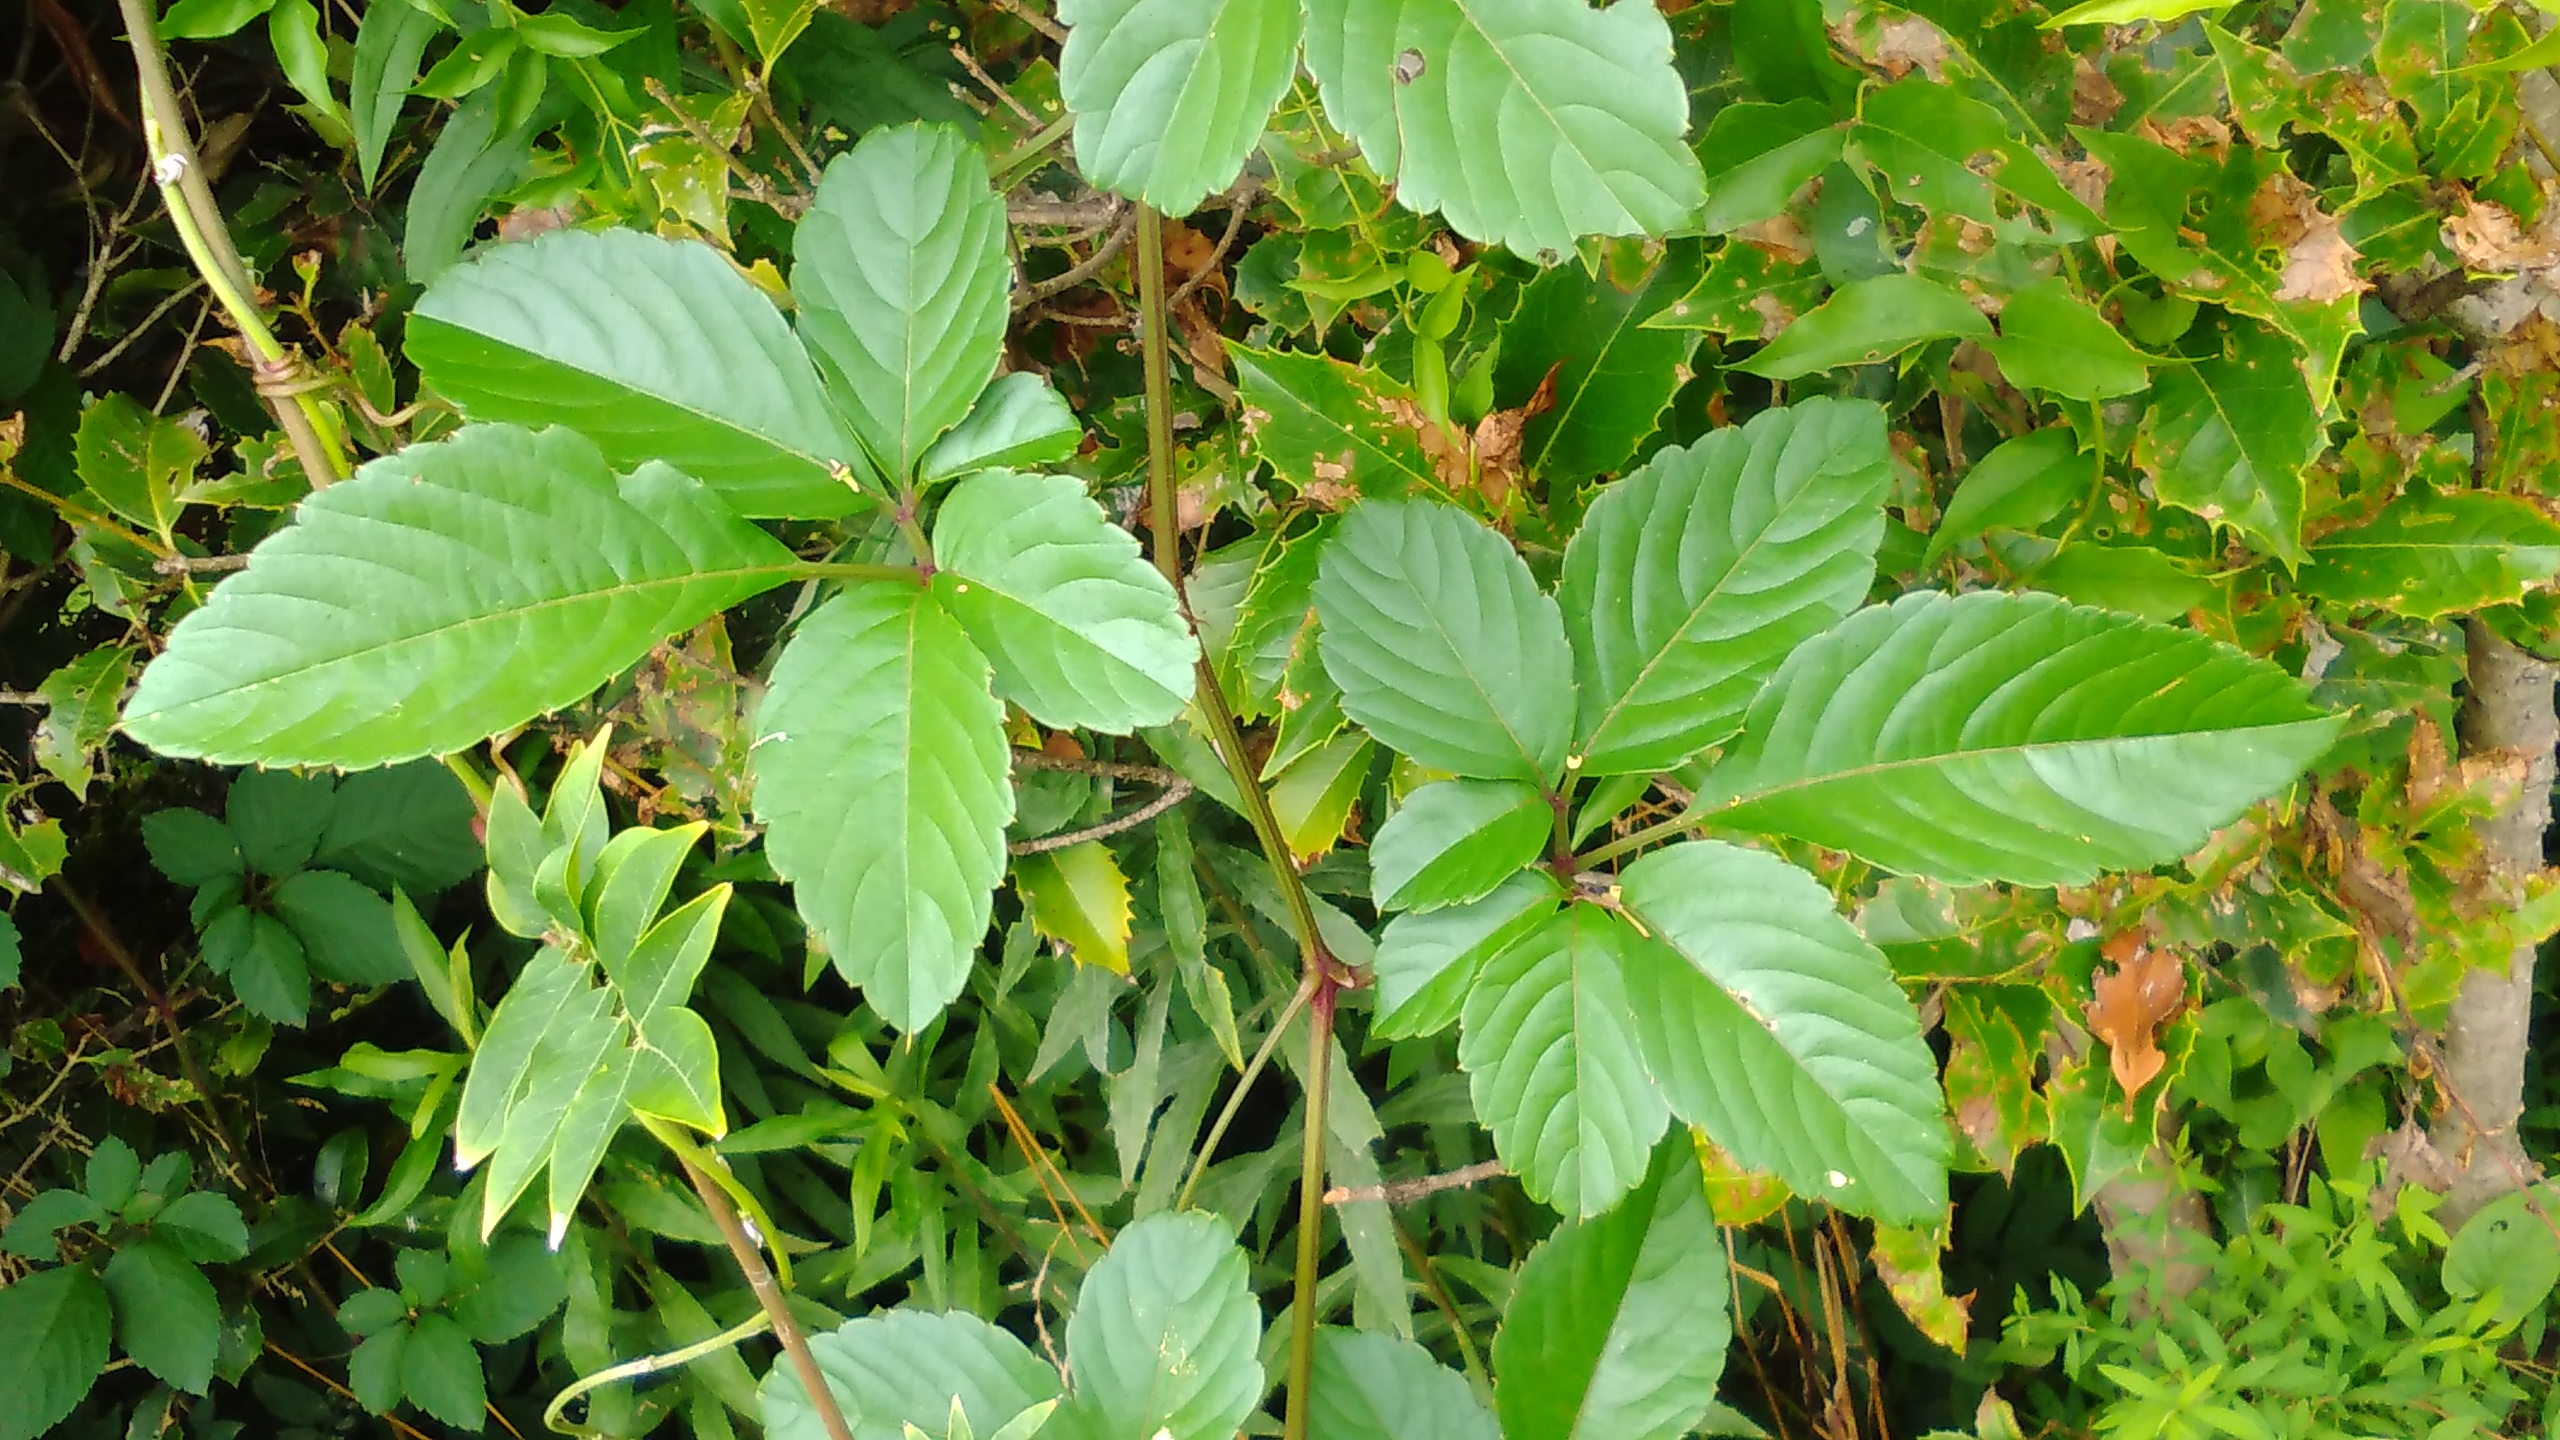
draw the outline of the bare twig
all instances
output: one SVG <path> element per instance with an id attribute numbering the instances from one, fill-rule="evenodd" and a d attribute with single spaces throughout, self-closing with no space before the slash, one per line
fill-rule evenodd
<path id="1" fill-rule="evenodd" d="M 737 1211 L 721 1187 L 688 1156 L 677 1156 L 731 1251 L 734 1259 L 766 1314 L 771 1317 L 776 1337 L 831 1440 L 853 1440 L 852 1434 L 780 1288 L 764 1260 L 759 1244 L 747 1234 Z"/>
<path id="2" fill-rule="evenodd" d="M 82 379 L 92 377 L 119 358 L 128 348 L 171 310 L 196 293 L 203 285 L 202 279 L 195 279 L 168 295 L 109 349 L 78 371 Z"/>
<path id="3" fill-rule="evenodd" d="M 949 47 L 950 51 L 975 81 L 1035 131 L 1048 122 L 1026 106 L 993 78 L 978 62 L 969 47 L 955 43 Z"/>
<path id="4" fill-rule="evenodd" d="M 1134 829 L 1157 817 L 1192 794 L 1195 787 L 1187 780 L 1178 779 L 1157 797 L 1138 810 L 1076 830 L 1008 844 L 1008 853 L 1018 856 L 1047 853 Z"/>
<path id="5" fill-rule="evenodd" d="M 246 568 L 250 562 L 250 556 L 244 553 L 212 556 L 167 555 L 154 561 L 154 573 L 174 576 L 179 575 L 234 572 Z"/>
<path id="6" fill-rule="evenodd" d="M 165 993 L 144 974 L 139 961 L 105 916 L 58 874 L 47 882 L 58 898 L 62 899 L 96 944 L 128 979 L 158 1016 L 171 1039 L 185 1077 L 197 1093 L 213 1135 L 217 1138 L 226 1157 L 236 1165 L 240 1152 L 214 1099 L 210 1083 L 196 1060 L 177 1012 Z"/>
<path id="7" fill-rule="evenodd" d="M 1187 783 L 1178 773 L 1163 767 L 1050 755 L 1046 752 L 1016 748 L 1011 753 L 1013 763 L 1021 767 L 1092 775 L 1133 781 L 1167 787 Z"/>
<path id="8" fill-rule="evenodd" d="M 1119 224 L 1085 261 L 1056 276 L 1020 287 L 1013 298 L 1012 307 L 1017 314 L 1051 297 L 1086 283 L 1104 270 L 1128 243 L 1137 228 L 1137 207 L 1127 207 Z"/>
<path id="9" fill-rule="evenodd" d="M 766 177 L 749 166 L 736 154 L 733 143 L 723 143 L 701 119 L 679 105 L 673 95 L 657 77 L 652 76 L 643 81 L 647 92 L 664 106 L 691 139 L 707 150 L 720 156 L 727 167 L 745 186 L 750 198 L 769 207 L 788 218 L 797 218 L 807 210 L 809 201 L 796 182 L 789 196 L 776 191 Z"/>
<path id="10" fill-rule="evenodd" d="M 1126 202 L 1112 195 L 1096 195 L 1070 200 L 1063 200 L 1042 194 L 1034 194 L 1027 197 L 1008 201 L 1007 212 L 1009 222 L 1015 225 L 1048 228 L 1084 228 L 1108 225 L 1122 216 Z"/>
<path id="11" fill-rule="evenodd" d="M 1039 12 L 1023 0 L 995 0 L 999 6 L 1015 15 L 1036 31 L 1054 43 L 1064 45 L 1068 33 L 1053 20 Z"/>
<path id="12" fill-rule="evenodd" d="M 1363 1187 L 1337 1187 L 1327 1190 L 1323 1196 L 1324 1204 L 1335 1205 L 1368 1201 L 1383 1201 L 1390 1204 L 1407 1204 L 1450 1189 L 1461 1188 L 1508 1173 L 1499 1160 L 1476 1163 L 1451 1172 Z"/>

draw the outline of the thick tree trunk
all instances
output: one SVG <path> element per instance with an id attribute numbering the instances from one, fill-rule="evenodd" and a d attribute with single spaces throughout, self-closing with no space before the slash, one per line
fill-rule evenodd
<path id="1" fill-rule="evenodd" d="M 2517 1188 L 2519 1177 L 2536 1173 L 2515 1139 L 2515 1125 L 2522 1112 L 2536 948 L 2530 944 L 2518 946 L 2504 970 L 2475 970 L 2465 978 L 2447 1019 L 2444 1041 L 2444 1083 L 2450 1095 L 2429 1136 L 2454 1173 L 2442 1219 L 2456 1226 L 2487 1202 Z M 2481 837 L 2490 862 L 2514 884 L 2542 868 L 2560 728 L 2554 709 L 2555 666 L 2519 650 L 2476 621 L 2468 628 L 2469 692 L 2460 717 L 2460 735 L 2466 755 L 2519 752 L 2526 760 L 2525 779 L 2513 802 L 2481 824 Z"/>

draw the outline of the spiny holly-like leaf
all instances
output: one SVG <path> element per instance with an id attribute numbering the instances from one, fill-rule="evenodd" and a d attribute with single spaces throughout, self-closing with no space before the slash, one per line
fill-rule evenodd
<path id="1" fill-rule="evenodd" d="M 1499 1440 L 1501 1430 L 1461 1374 L 1446 1367 L 1415 1341 L 1388 1334 L 1325 1327 L 1317 1332 L 1308 1422 L 1309 1440 Z"/>
<path id="2" fill-rule="evenodd" d="M 2300 535 L 2304 509 L 2304 470 L 2323 448 L 2320 417 L 2291 346 L 2275 332 L 2245 319 L 2221 317 L 2200 324 L 2191 340 L 2209 348 L 2188 364 L 2165 367 L 2156 378 L 2134 457 L 2150 476 L 2161 500 L 2241 531 L 2289 563 L 2303 559 Z"/>
<path id="3" fill-rule="evenodd" d="M 1645 1058 L 1677 1115 L 1698 1126 L 1745 1167 L 1773 1172 L 1795 1192 L 1890 1221 L 1917 1223 L 1944 1212 L 1949 1141 L 1932 1056 L 1889 964 L 1835 909 L 1829 895 L 1811 875 L 1770 854 L 1699 840 L 1648 854 L 1623 872 L 1624 903 L 1669 954 L 1633 967 L 1629 988 Z"/>
<path id="4" fill-rule="evenodd" d="M 865 999 L 903 1032 L 920 1029 L 960 992 L 990 919 L 992 890 L 1005 869 L 1004 832 L 1014 809 L 1000 706 L 989 690 L 988 665 L 961 629 L 920 588 L 898 580 L 855 583 L 802 624 L 784 651 L 758 716 L 753 799 L 775 870 L 794 885 L 797 904 L 847 980 L 864 988 Z"/>
<path id="5" fill-rule="evenodd" d="M 1255 1351 L 1262 1323 L 1248 1280 L 1247 1260 L 1223 1220 L 1202 1212 L 1157 1212 L 1122 1229 L 1086 1279 L 1067 1332 L 1067 1351 L 1077 1390 L 1071 1407 L 1089 1435 L 1101 1436 L 1170 1436 L 1172 1440 L 1222 1440 L 1236 1432 L 1263 1393 L 1264 1373 Z"/>
<path id="6" fill-rule="evenodd" d="M 1990 228 L 2009 241 L 2047 243 L 2085 239 L 2098 228 L 2098 217 L 2073 195 L 2027 145 L 2014 137 L 1996 109 L 1960 93 L 1954 85 L 1925 74 L 1917 74 L 1867 92 L 1861 101 L 1855 145 L 1897 199 L 1938 216 L 1959 217 Z M 2048 218 L 2042 225 L 2030 217 L 2038 213 Z"/>
<path id="7" fill-rule="evenodd" d="M 1845 135 L 1826 106 L 1808 98 L 1779 105 L 1750 101 L 1729 104 L 1719 110 L 1696 148 L 1712 167 L 1705 173 L 1706 203 L 1701 228 L 1711 234 L 1725 234 L 1782 213 L 1800 188 L 1840 158 Z"/>
<path id="8" fill-rule="evenodd" d="M 1277 477 L 1302 495 L 1335 503 L 1349 496 L 1398 497 L 1417 491 L 1434 496 L 1444 493 L 1416 435 L 1421 413 L 1406 389 L 1390 377 L 1321 355 L 1259 350 L 1232 344 L 1246 434 L 1255 454 L 1269 464 Z"/>
<path id="9" fill-rule="evenodd" d="M 929 445 L 964 418 L 994 374 L 1007 322 L 1011 278 L 1004 204 L 990 185 L 984 154 L 948 124 L 877 129 L 830 163 L 812 206 L 794 234 L 792 282 L 801 328 L 855 433 L 881 470 L 898 482 L 916 473 Z"/>
<path id="10" fill-rule="evenodd" d="M 1070 30 L 1059 60 L 1058 82 L 1063 101 L 1076 117 L 1074 141 L 1077 164 L 1088 183 L 1143 201 L 1172 216 L 1186 215 L 1208 194 L 1232 184 L 1295 75 L 1302 16 L 1298 0 L 1064 0 L 1058 17 Z"/>
<path id="11" fill-rule="evenodd" d="M 830 467 L 862 456 L 824 396 L 809 358 L 770 300 L 710 245 L 667 240 L 629 230 L 565 231 L 493 249 L 443 275 L 420 300 L 407 329 L 406 352 L 431 386 L 475 419 L 570 426 L 589 436 L 620 469 L 659 459 L 701 479 L 743 514 L 822 518 L 844 513 L 860 498 Z"/>
<path id="12" fill-rule="evenodd" d="M 2413 489 L 2362 526 L 2329 535 L 2314 545 L 2298 583 L 2304 592 L 2337 604 L 2380 607 L 2419 620 L 2511 602 L 2560 574 L 2560 525 L 2522 497 L 2481 492 L 2438 493 Z"/>
<path id="13" fill-rule="evenodd" d="M 131 672 L 133 650 L 123 646 L 107 646 L 81 654 L 46 677 L 38 692 L 48 704 L 35 732 L 33 750 L 36 761 L 82 800 L 94 770 L 95 752 L 106 743 L 116 724 L 117 710 Z"/>
<path id="14" fill-rule="evenodd" d="M 929 1312 L 899 1309 L 851 1320 L 834 1331 L 810 1337 L 809 1349 L 857 1440 L 898 1439 L 909 1424 L 943 1436 L 956 1400 L 975 1434 L 989 1435 L 1024 1410 L 1062 1394 L 1058 1373 L 1009 1333 L 967 1312 Z M 792 1365 L 772 1366 L 759 1390 L 760 1417 L 772 1440 L 823 1440 L 827 1433 Z"/>
<path id="15" fill-rule="evenodd" d="M 70 1266 L 37 1271 L 0 1290 L 0 1345 L 12 1359 L 10 1383 L 0 1386 L 0 1440 L 33 1440 L 51 1430 L 85 1397 L 108 1361 L 111 1320 L 109 1297 L 96 1275 L 84 1267 Z"/>
<path id="16" fill-rule="evenodd" d="M 2315 707 L 2300 683 L 2272 665 L 2197 634 L 2035 596 L 1979 592 L 1957 597 L 1925 592 L 1861 612 L 1795 652 L 1754 702 L 1741 737 L 1703 778 L 1694 813 L 1711 824 L 1797 837 L 1895 870 L 1960 883 L 2079 884 L 2106 870 L 2145 868 L 2184 855 L 2258 799 L 2285 786 L 2333 740 L 2341 721 Z"/>
<path id="17" fill-rule="evenodd" d="M 1555 880 L 1542 869 L 1518 872 L 1482 899 L 1438 910 L 1398 915 L 1381 933 L 1373 963 L 1378 989 L 1376 1031 L 1383 1038 L 1408 1038 L 1432 1034 L 1458 1021 L 1464 1000 L 1486 961 L 1551 916 L 1562 897 Z"/>
<path id="18" fill-rule="evenodd" d="M 1661 1144 L 1643 1184 L 1613 1210 L 1597 1218 L 1568 1220 L 1534 1250 L 1521 1270 L 1495 1344 L 1496 1402 L 1506 1440 L 1672 1440 L 1690 1434 L 1712 1405 L 1730 1336 L 1727 1299 L 1732 1290 L 1698 1162 L 1685 1135 Z"/>
<path id="19" fill-rule="evenodd" d="M 1097 839 L 1047 853 L 1022 856 L 1014 862 L 1015 883 L 1028 904 L 1031 919 L 1042 936 L 1066 945 L 1077 962 L 1128 975 L 1131 914 L 1129 885 L 1110 849 Z"/>
<path id="20" fill-rule="evenodd" d="M 1539 856 L 1553 827 L 1553 810 L 1538 787 L 1520 782 L 1458 779 L 1425 785 L 1412 792 L 1380 828 L 1371 846 L 1372 887 L 1381 908 L 1425 910 L 1479 899 Z"/>
<path id="21" fill-rule="evenodd" d="M 1656 427 L 1699 340 L 1695 330 L 1650 327 L 1647 320 L 1696 288 L 1704 272 L 1703 249 L 1695 240 L 1678 240 L 1661 250 L 1631 241 L 1604 246 L 1597 276 L 1578 265 L 1558 265 L 1527 285 L 1517 310 L 1501 330 L 1501 350 L 1493 376 L 1496 399 L 1505 407 L 1527 407 L 1551 379 L 1550 404 L 1525 422 L 1520 455 L 1528 469 L 1555 482 L 1618 470 Z"/>
<path id="22" fill-rule="evenodd" d="M 1192 694 L 1197 645 L 1183 621 L 1170 582 L 1142 557 L 1136 539 L 1113 524 L 1076 478 L 989 471 L 960 482 L 943 505 L 934 527 L 934 595 L 994 664 L 999 691 L 1042 721 L 1056 727 L 1087 727 L 1118 733 L 1172 721 Z"/>
<path id="23" fill-rule="evenodd" d="M 1555 603 L 1542 592 L 1508 541 L 1457 509 L 1427 502 L 1370 501 L 1348 514 L 1323 553 L 1313 597 L 1323 628 L 1319 645 L 1325 669 L 1342 692 L 1342 709 L 1378 739 L 1427 765 L 1465 775 L 1549 783 L 1562 772 L 1572 724 L 1571 658 Z"/>
<path id="24" fill-rule="evenodd" d="M 1789 379 L 1845 365 L 1878 363 L 1926 341 L 1956 337 L 1990 337 L 1991 323 L 1953 288 L 1917 275 L 1896 272 L 1849 282 L 1813 310 L 1795 319 L 1776 339 L 1736 367 L 1768 379 Z"/>
<path id="25" fill-rule="evenodd" d="M 1478 1117 L 1492 1133 L 1498 1153 L 1531 1196 L 1569 1215 L 1596 1215 L 1608 1209 L 1642 1178 L 1651 1147 L 1669 1120 L 1665 1102 L 1639 1057 L 1626 972 L 1629 964 L 1663 963 L 1622 920 L 1594 906 L 1576 904 L 1553 916 L 1486 962 L 1465 1001 L 1459 1053 Z"/>
<path id="26" fill-rule="evenodd" d="M 357 768 L 460 749 L 582 697 L 663 639 L 789 577 L 796 561 L 785 547 L 732 514 L 698 482 L 657 463 L 617 480 L 594 445 L 573 432 L 484 425 L 380 459 L 301 504 L 296 522 L 258 545 L 248 569 L 218 585 L 205 607 L 185 616 L 144 676 L 123 720 L 127 734 L 161 752 L 217 762 Z"/>
<path id="27" fill-rule="evenodd" d="M 2072 295 L 2060 280 L 2049 279 L 2024 288 L 2009 298 L 2000 315 L 2000 335 L 1988 344 L 2003 373 L 2014 384 L 2087 402 L 2143 390 L 2149 382 L 2146 361 L 2090 304 Z"/>
<path id="28" fill-rule="evenodd" d="M 1596 11 L 1582 0 L 1308 0 L 1307 63 L 1321 85 L 1327 115 L 1356 141 L 1377 173 L 1395 180 L 1397 199 L 1419 211 L 1438 210 L 1453 228 L 1472 239 L 1499 242 L 1524 255 L 1567 251 L 1580 235 L 1666 233 L 1691 217 L 1702 201 L 1701 167 L 1682 140 L 1688 113 L 1687 90 L 1673 64 L 1671 30 L 1651 4 L 1626 0 Z"/>
<path id="29" fill-rule="evenodd" d="M 1569 544 L 1558 595 L 1574 645 L 1581 707 L 1576 740 L 1585 776 L 1670 769 L 1731 732 L 1754 693 L 1791 650 L 1856 608 L 1871 583 L 1892 471 L 1882 411 L 1870 402 L 1825 399 L 1762 412 L 1743 426 L 1719 429 L 1691 447 L 1669 449 L 1601 492 Z"/>

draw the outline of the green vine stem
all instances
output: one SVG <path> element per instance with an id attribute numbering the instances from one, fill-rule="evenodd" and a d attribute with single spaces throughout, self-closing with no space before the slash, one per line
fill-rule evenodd
<path id="1" fill-rule="evenodd" d="M 596 1388 L 681 1366 L 740 1343 L 771 1328 L 772 1317 L 761 1310 L 732 1328 L 680 1349 L 625 1362 L 582 1377 L 556 1394 L 543 1414 L 544 1426 L 555 1433 L 582 1437 L 600 1435 L 606 1432 L 564 1420 L 567 1406 Z"/>
<path id="2" fill-rule="evenodd" d="M 117 0 L 135 59 L 150 172 L 189 258 L 253 354 L 257 387 L 315 489 L 348 477 L 348 460 L 334 438 L 336 426 L 311 390 L 295 384 L 301 357 L 277 337 L 253 302 L 256 286 L 230 237 L 187 128 L 146 0 Z"/>
<path id="3" fill-rule="evenodd" d="M 1294 1319 L 1284 1440 L 1305 1440 L 1309 1424 L 1315 1305 L 1325 1212 L 1323 1201 L 1330 1057 L 1335 993 L 1344 981 L 1322 940 L 1311 901 L 1282 833 L 1267 792 L 1248 757 L 1219 678 L 1204 652 L 1196 662 L 1196 696 L 1219 758 L 1232 779 L 1268 863 L 1288 904 L 1301 950 L 1302 996 L 1309 1009 L 1310 1036 L 1293 1310 Z M 1139 201 L 1135 237 L 1149 457 L 1153 558 L 1189 611 L 1182 587 L 1167 336 L 1169 320 L 1159 213 Z M 1204 1146 L 1195 1166 L 1206 1163 L 1213 1145 Z"/>

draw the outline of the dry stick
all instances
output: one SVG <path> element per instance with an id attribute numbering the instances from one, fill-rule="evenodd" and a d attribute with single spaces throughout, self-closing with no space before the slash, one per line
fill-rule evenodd
<path id="1" fill-rule="evenodd" d="M 298 1356 L 287 1351 L 270 1339 L 264 1342 L 264 1348 L 290 1364 L 340 1397 L 361 1404 L 361 1400 L 348 1388 Z M 393 1415 L 385 1415 L 380 1418 L 405 1440 L 431 1440 L 424 1433 Z"/>
<path id="2" fill-rule="evenodd" d="M 1045 1195 L 1049 1194 L 1049 1180 L 1043 1175 L 1053 1176 L 1059 1189 L 1098 1245 L 1108 1246 L 1109 1236 L 1078 1197 L 1062 1172 L 1048 1156 L 1035 1135 L 995 1082 L 989 1081 L 989 1091 L 1015 1140 L 1029 1161 Z M 1071 1242 L 1075 1243 L 1072 1231 L 1067 1229 L 1064 1214 L 1060 1213 L 1057 1220 Z M 1057 1209 L 1056 1196 L 1049 1196 L 1053 1211 Z M 1079 1258 L 1083 1256 L 1082 1246 L 1077 1244 Z"/>
<path id="3" fill-rule="evenodd" d="M 144 975 L 138 960 L 106 918 L 57 874 L 47 882 L 96 942 L 135 987 L 160 1018 L 170 1037 L 186 1077 L 196 1091 L 208 1122 L 228 1159 L 236 1166 L 240 1150 L 213 1099 L 210 1083 L 194 1057 L 175 1009 L 165 993 Z"/>
<path id="4" fill-rule="evenodd" d="M 1021 287 L 1012 302 L 1012 307 L 1018 314 L 1053 296 L 1074 288 L 1093 278 L 1111 263 L 1143 224 L 1134 208 L 1123 215 L 1110 234 L 1089 258 L 1059 275 Z"/>
<path id="5" fill-rule="evenodd" d="M 765 1262 L 759 1245 L 748 1235 L 726 1193 L 690 1157 L 677 1156 L 720 1231 L 765 1313 L 771 1318 L 775 1335 L 831 1440 L 853 1440 L 853 1436 L 785 1298 Z"/>
<path id="6" fill-rule="evenodd" d="M 114 362 L 137 340 L 170 311 L 189 298 L 201 287 L 202 281 L 198 279 L 190 282 L 169 294 L 151 311 L 105 352 L 84 366 L 78 373 L 82 379 L 90 378 Z"/>
<path id="7" fill-rule="evenodd" d="M 789 218 L 797 218 L 807 210 L 809 202 L 794 184 L 795 194 L 786 197 L 775 190 L 767 178 L 747 165 L 735 152 L 734 145 L 724 145 L 701 119 L 682 108 L 660 80 L 652 75 L 643 82 L 647 92 L 664 106 L 695 143 L 720 156 L 730 171 L 746 185 L 750 198 Z"/>
<path id="8" fill-rule="evenodd" d="M 117 0 L 136 62 L 152 178 L 159 188 L 172 223 L 199 275 L 214 293 L 251 352 L 253 378 L 314 488 L 322 488 L 348 475 L 347 461 L 334 442 L 324 439 L 325 414 L 311 393 L 289 393 L 301 367 L 299 353 L 280 342 L 252 302 L 257 288 L 230 237 L 185 124 L 146 0 Z"/>
<path id="9" fill-rule="evenodd" d="M 1178 780 L 1139 810 L 1072 831 L 1008 844 L 1008 853 L 1018 856 L 1047 853 L 1124 832 L 1147 823 L 1187 798 L 1196 788 L 1187 780 Z"/>
<path id="10" fill-rule="evenodd" d="M 1323 1198 L 1328 1205 L 1382 1200 L 1391 1205 L 1408 1204 L 1449 1189 L 1462 1188 L 1509 1173 L 1499 1160 L 1475 1163 L 1450 1172 L 1362 1187 L 1336 1187 L 1325 1192 Z"/>
<path id="11" fill-rule="evenodd" d="M 1309 1428 L 1317 1285 L 1324 1219 L 1325 1143 L 1334 997 L 1341 979 L 1320 935 L 1312 905 L 1260 778 L 1249 761 L 1218 676 L 1204 654 L 1196 662 L 1198 697 L 1220 758 L 1234 782 L 1270 868 L 1288 904 L 1301 949 L 1302 988 L 1309 990 L 1310 1033 L 1293 1306 L 1293 1326 L 1284 1440 L 1305 1440 Z M 1182 589 L 1167 338 L 1169 319 L 1159 214 L 1143 201 L 1135 206 L 1154 560 L 1189 611 Z"/>
<path id="12" fill-rule="evenodd" d="M 1067 38 L 1067 32 L 1053 20 L 1034 9 L 1023 0 L 995 0 L 1000 7 L 1014 14 L 1032 28 L 1054 43 L 1064 44 Z"/>

